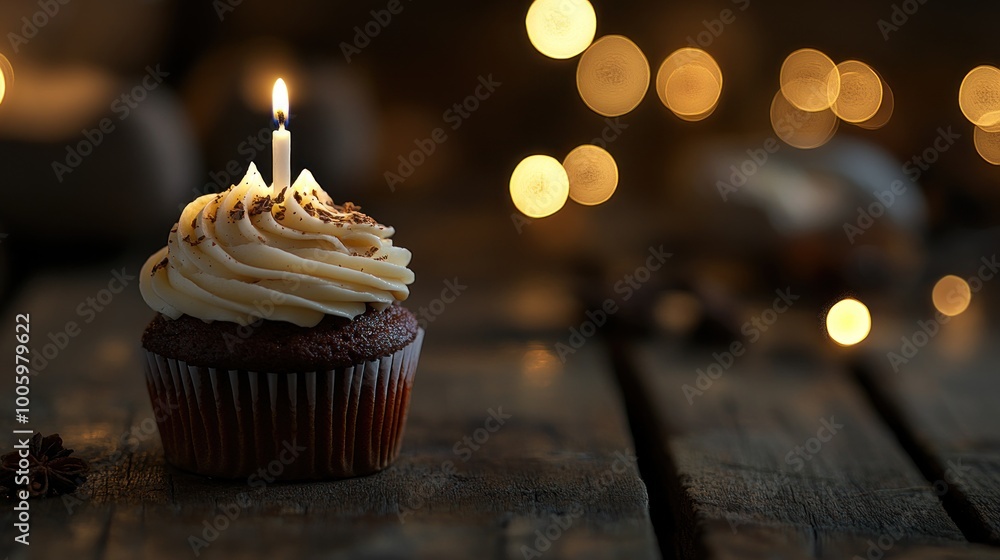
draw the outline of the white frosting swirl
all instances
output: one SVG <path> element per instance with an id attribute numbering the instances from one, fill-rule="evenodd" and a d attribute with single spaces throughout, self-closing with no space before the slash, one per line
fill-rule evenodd
<path id="1" fill-rule="evenodd" d="M 380 310 L 409 296 L 408 286 L 415 278 L 408 266 L 412 253 L 392 244 L 393 229 L 378 223 L 352 204 L 336 205 L 308 171 L 303 171 L 294 184 L 276 197 L 263 181 L 255 165 L 251 164 L 243 181 L 222 193 L 201 196 L 185 207 L 164 248 L 151 256 L 143 267 L 139 282 L 142 296 L 151 308 L 174 320 L 185 314 L 207 321 L 228 321 L 246 325 L 260 318 L 288 322 L 305 327 L 316 326 L 326 314 L 354 319 L 370 305 Z"/>

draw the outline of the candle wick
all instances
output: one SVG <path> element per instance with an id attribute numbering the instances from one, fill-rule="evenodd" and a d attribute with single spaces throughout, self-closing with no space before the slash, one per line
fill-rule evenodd
<path id="1" fill-rule="evenodd" d="M 286 119 L 284 111 L 279 110 L 278 112 L 277 110 L 277 118 L 279 126 L 284 126 Z"/>

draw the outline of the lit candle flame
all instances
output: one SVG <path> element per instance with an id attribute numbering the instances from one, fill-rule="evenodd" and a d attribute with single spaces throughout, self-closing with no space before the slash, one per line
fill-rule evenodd
<path id="1" fill-rule="evenodd" d="M 283 79 L 279 78 L 275 83 L 273 90 L 272 99 L 274 116 L 281 127 L 287 122 L 289 111 L 289 97 L 287 87 Z"/>
<path id="2" fill-rule="evenodd" d="M 291 185 L 291 133 L 285 127 L 289 114 L 289 98 L 287 88 L 284 81 L 279 78 L 275 84 L 272 95 L 274 115 L 279 127 L 272 134 L 273 189 L 276 193 Z"/>

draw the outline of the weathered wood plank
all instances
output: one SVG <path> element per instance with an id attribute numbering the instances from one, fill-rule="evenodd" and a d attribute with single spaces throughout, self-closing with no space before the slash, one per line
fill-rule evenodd
<path id="1" fill-rule="evenodd" d="M 685 396 L 684 385 L 696 388 L 697 372 L 716 362 L 710 354 L 699 359 L 677 349 L 651 343 L 621 351 L 629 394 L 646 400 L 648 435 L 655 444 L 657 467 L 674 478 L 669 488 L 677 522 L 676 538 L 681 556 L 815 558 L 865 557 L 871 542 L 882 543 L 897 553 L 915 546 L 967 547 L 967 542 L 926 482 L 848 376 L 834 368 L 816 363 L 783 366 L 747 353 L 728 368 L 714 367 L 722 375 L 701 385 L 702 395 Z"/>
<path id="2" fill-rule="evenodd" d="M 949 511 L 971 540 L 1000 546 L 1000 409 L 997 405 L 1000 394 L 1000 378 L 996 370 L 1000 353 L 988 336 L 962 336 L 962 352 L 949 352 L 949 335 L 933 337 L 911 357 L 904 357 L 902 343 L 884 353 L 872 353 L 867 361 L 862 378 L 878 404 L 924 471 L 927 479 L 935 481 L 935 487 Z M 961 322 L 972 320 L 960 316 L 941 329 L 979 328 Z M 889 352 L 895 353 L 892 362 Z"/>
<path id="3" fill-rule="evenodd" d="M 166 466 L 145 390 L 138 352 L 138 336 L 151 315 L 134 289 L 116 297 L 33 381 L 33 428 L 58 433 L 96 466 L 91 478 L 73 498 L 34 501 L 32 557 L 51 557 L 68 552 L 88 558 L 172 558 L 192 554 L 192 536 L 206 542 L 198 553 L 210 557 L 417 557 L 523 558 L 536 550 L 549 558 L 654 558 L 658 551 L 648 515 L 646 491 L 637 470 L 626 419 L 612 377 L 609 358 L 595 342 L 565 367 L 546 347 L 525 342 L 452 344 L 429 331 L 416 380 L 402 454 L 396 464 L 381 474 L 345 481 L 248 487 L 245 481 L 213 481 Z M 9 311 L 31 311 L 34 339 L 40 342 L 75 316 L 76 305 L 108 280 L 100 273 L 87 278 L 41 279 Z M 0 516 L 4 521 L 0 554 L 12 554 L 9 508 Z M 487 418 L 510 415 L 496 432 L 486 430 Z M 9 418 L 11 404 L 1 399 L 0 416 Z M 12 344 L 4 340 L 0 352 L 9 352 Z M 0 391 L 11 391 L 10 381 L 3 381 Z"/>

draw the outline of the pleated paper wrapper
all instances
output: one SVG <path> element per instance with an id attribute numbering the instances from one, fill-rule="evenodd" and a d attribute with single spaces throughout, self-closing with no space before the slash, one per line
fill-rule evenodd
<path id="1" fill-rule="evenodd" d="M 289 373 L 265 373 L 194 366 L 147 351 L 147 383 L 167 461 L 181 469 L 208 476 L 228 478 L 247 478 L 255 476 L 262 480 L 308 480 L 346 478 L 378 472 L 391 464 L 398 456 L 424 332 L 421 328 L 413 342 L 392 354 L 379 359 L 329 371 Z"/>

